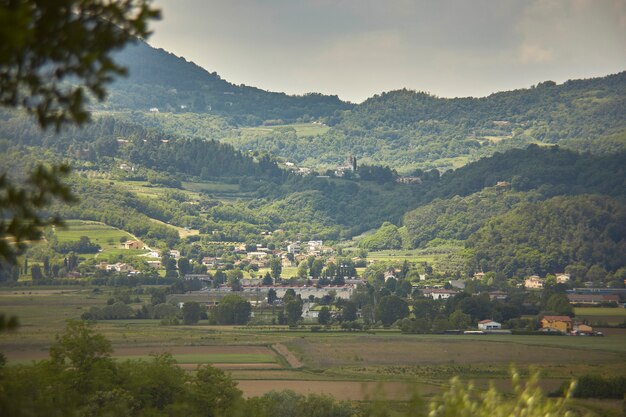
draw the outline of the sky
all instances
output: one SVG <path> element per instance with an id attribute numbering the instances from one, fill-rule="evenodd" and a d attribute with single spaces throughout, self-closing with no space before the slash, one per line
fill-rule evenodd
<path id="1" fill-rule="evenodd" d="M 566 80 L 602 76 L 626 70 L 626 0 L 276 0 L 155 0 L 153 4 L 162 10 L 163 19 L 153 24 L 154 33 L 148 41 L 151 45 L 184 57 L 230 82 L 291 94 L 320 93 L 338 95 L 341 99 L 358 103 L 375 94 L 402 88 L 428 92 L 441 97 L 487 96 L 493 92 L 523 88 L 548 80 L 560 83 Z"/>

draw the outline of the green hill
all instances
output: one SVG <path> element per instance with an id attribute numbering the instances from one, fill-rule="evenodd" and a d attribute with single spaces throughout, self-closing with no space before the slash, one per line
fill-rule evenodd
<path id="1" fill-rule="evenodd" d="M 410 172 L 416 168 L 456 168 L 479 158 L 512 148 L 522 148 L 532 143 L 555 144 L 596 153 L 614 152 L 626 149 L 626 72 L 600 78 L 568 81 L 560 85 L 547 81 L 531 88 L 497 93 L 483 98 L 440 98 L 424 93 L 407 90 L 399 90 L 377 95 L 347 111 L 338 112 L 325 120 L 332 128 L 327 133 L 309 137 L 298 137 L 285 129 L 263 133 L 261 140 L 254 136 L 239 136 L 229 139 L 237 148 L 269 150 L 291 161 L 308 165 L 329 167 L 340 163 L 349 155 L 353 155 L 363 162 L 388 165 L 402 172 Z"/>
<path id="2" fill-rule="evenodd" d="M 117 61 L 128 69 L 128 77 L 119 79 L 111 85 L 109 98 L 101 108 L 117 110 L 131 110 L 148 111 L 155 108 L 162 112 L 183 112 L 208 113 L 224 115 L 244 125 L 256 125 L 267 120 L 286 122 L 301 120 L 306 121 L 332 115 L 335 111 L 351 108 L 351 104 L 342 102 L 337 96 L 329 96 L 313 93 L 300 96 L 293 96 L 242 85 L 235 85 L 224 80 L 215 72 L 211 73 L 191 62 L 160 49 L 155 49 L 143 42 L 139 42 L 126 48 L 114 56 Z"/>

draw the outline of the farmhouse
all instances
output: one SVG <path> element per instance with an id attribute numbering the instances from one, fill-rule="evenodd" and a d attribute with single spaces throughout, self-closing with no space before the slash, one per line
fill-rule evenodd
<path id="1" fill-rule="evenodd" d="M 556 281 L 558 284 L 562 284 L 566 283 L 570 281 L 570 274 L 562 273 L 557 273 L 556 275 L 555 273 Z"/>
<path id="2" fill-rule="evenodd" d="M 459 293 L 455 290 L 439 289 L 423 289 L 422 292 L 423 296 L 432 298 L 434 300 L 438 300 L 447 299 Z"/>
<path id="3" fill-rule="evenodd" d="M 552 329 L 560 331 L 564 333 L 569 333 L 572 329 L 572 319 L 568 316 L 544 316 L 541 321 L 541 325 L 542 329 Z"/>
<path id="4" fill-rule="evenodd" d="M 132 241 L 128 241 L 124 242 L 124 249 L 143 249 L 143 245 L 140 241 L 134 240 L 130 240 Z"/>
<path id="5" fill-rule="evenodd" d="M 478 322 L 478 329 L 481 330 L 500 330 L 501 328 L 501 323 L 496 322 L 492 320 L 487 319 Z"/>
<path id="6" fill-rule="evenodd" d="M 530 289 L 540 289 L 544 288 L 545 280 L 536 275 L 534 275 L 525 279 L 524 284 L 525 288 Z"/>

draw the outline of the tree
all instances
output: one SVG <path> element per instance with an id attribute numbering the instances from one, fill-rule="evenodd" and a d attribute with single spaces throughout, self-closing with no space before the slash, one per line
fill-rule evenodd
<path id="1" fill-rule="evenodd" d="M 267 272 L 264 277 L 262 281 L 262 285 L 267 286 L 271 286 L 273 283 L 273 281 L 271 276 L 269 272 Z"/>
<path id="2" fill-rule="evenodd" d="M 446 391 L 435 398 L 429 405 L 429 417 L 454 417 L 461 416 L 484 417 L 498 417 L 519 416 L 566 417 L 574 415 L 566 406 L 572 392 L 573 384 L 565 391 L 565 397 L 554 401 L 549 400 L 544 397 L 540 388 L 538 374 L 534 373 L 526 383 L 522 384 L 521 379 L 517 373 L 513 372 L 512 379 L 512 397 L 502 395 L 492 386 L 486 391 L 478 392 L 472 384 L 467 385 L 455 376 L 450 382 L 450 386 Z"/>
<path id="3" fill-rule="evenodd" d="M 182 258 L 179 258 L 177 263 L 180 274 L 184 276 L 190 273 L 192 269 L 192 267 L 190 263 L 188 258 L 184 257 L 180 257 Z"/>
<path id="4" fill-rule="evenodd" d="M 356 304 L 350 301 L 346 301 L 348 302 L 345 302 L 341 312 L 341 317 L 342 321 L 355 321 L 357 318 L 357 309 Z"/>
<path id="5" fill-rule="evenodd" d="M 469 327 L 471 322 L 471 317 L 467 314 L 466 314 L 459 310 L 454 311 L 449 317 L 449 322 L 452 327 L 456 329 L 465 329 Z"/>
<path id="6" fill-rule="evenodd" d="M 285 316 L 288 326 L 295 326 L 300 319 L 302 315 L 302 302 L 297 299 L 293 299 L 285 303 L 284 308 Z"/>
<path id="7" fill-rule="evenodd" d="M 42 279 L 43 279 L 43 274 L 40 266 L 38 265 L 33 265 L 31 268 L 31 272 L 32 280 L 34 281 L 38 281 Z"/>
<path id="8" fill-rule="evenodd" d="M 6 263 L 15 264 L 17 257 L 24 252 L 29 241 L 41 240 L 43 228 L 50 225 L 61 225 L 60 219 L 53 216 L 45 217 L 40 215 L 40 211 L 51 204 L 56 199 L 68 203 L 76 201 L 68 186 L 63 183 L 62 179 L 68 175 L 70 170 L 67 165 L 47 167 L 40 166 L 31 173 L 23 185 L 16 185 L 8 177 L 6 173 L 0 173 L 0 264 Z"/>
<path id="9" fill-rule="evenodd" d="M 187 325 L 197 324 L 200 319 L 201 313 L 201 307 L 199 303 L 195 302 L 185 302 L 182 309 L 183 319 L 183 323 Z"/>
<path id="10" fill-rule="evenodd" d="M 270 261 L 271 277 L 275 280 L 279 280 L 281 275 L 282 269 L 282 263 L 280 258 L 278 257 L 273 257 Z"/>
<path id="11" fill-rule="evenodd" d="M 558 315 L 566 315 L 573 316 L 573 309 L 566 295 L 561 293 L 557 293 L 552 295 L 551 295 L 546 304 L 546 310 L 556 313 Z"/>
<path id="12" fill-rule="evenodd" d="M 324 306 L 325 307 L 322 307 L 318 315 L 318 323 L 321 325 L 325 325 L 329 324 L 331 320 L 331 316 L 330 311 L 328 307 Z"/>
<path id="13" fill-rule="evenodd" d="M 218 324 L 246 324 L 250 318 L 251 310 L 251 304 L 238 295 L 230 294 L 222 298 L 215 311 L 215 317 Z"/>
<path id="14" fill-rule="evenodd" d="M 278 298 L 277 295 L 276 291 L 272 288 L 270 288 L 270 290 L 268 292 L 267 300 L 270 305 L 274 303 L 277 299 Z"/>
<path id="15" fill-rule="evenodd" d="M 113 367 L 113 361 L 110 356 L 113 351 L 110 341 L 94 330 L 92 325 L 83 321 L 69 321 L 62 335 L 57 335 L 55 343 L 49 348 L 51 362 L 62 367 L 73 373 L 76 381 L 75 387 L 81 391 L 86 391 L 89 387 L 100 383 L 95 376 L 105 373 Z"/>
<path id="16" fill-rule="evenodd" d="M 112 2 L 101 0 L 60 0 L 53 2 L 42 0 L 7 1 L 0 4 L 0 106 L 12 108 L 21 108 L 36 116 L 40 126 L 45 128 L 53 123 L 58 130 L 65 123 L 84 123 L 88 118 L 85 89 L 101 101 L 105 96 L 105 85 L 113 80 L 112 76 L 125 74 L 125 69 L 114 62 L 109 54 L 137 38 L 146 38 L 150 33 L 147 26 L 148 21 L 159 18 L 159 11 L 150 7 L 149 0 L 127 0 Z M 16 185 L 5 174 L 0 172 L 0 269 L 7 269 L 3 264 L 13 264 L 26 247 L 26 242 L 40 240 L 43 226 L 61 223 L 58 218 L 41 216 L 39 212 L 55 199 L 70 203 L 76 199 L 62 180 L 70 172 L 67 165 L 49 167 L 39 166 L 32 172 L 24 185 Z"/>
<path id="17" fill-rule="evenodd" d="M 308 263 L 305 261 L 301 261 L 299 265 L 298 264 L 297 277 L 300 279 L 306 279 L 308 275 Z"/>
<path id="18" fill-rule="evenodd" d="M 233 414 L 228 411 L 242 398 L 242 392 L 236 388 L 237 384 L 230 376 L 223 371 L 208 365 L 198 367 L 196 374 L 196 378 L 192 381 L 191 388 L 191 402 L 195 404 L 197 409 L 204 411 L 204 415 L 213 416 L 224 416 Z"/>
<path id="19" fill-rule="evenodd" d="M 89 115 L 85 108 L 87 92 L 102 101 L 106 94 L 105 85 L 111 82 L 114 76 L 126 74 L 126 69 L 116 64 L 111 56 L 112 52 L 139 38 L 146 38 L 150 33 L 147 26 L 148 21 L 159 17 L 159 11 L 150 7 L 149 0 L 127 0 L 112 2 L 101 0 L 59 0 L 54 2 L 39 0 L 29 0 L 16 2 L 4 2 L 0 9 L 0 66 L 2 70 L 0 77 L 0 105 L 25 109 L 30 113 L 35 114 L 41 126 L 55 125 L 57 129 L 64 123 L 82 123 L 88 120 Z"/>
<path id="20" fill-rule="evenodd" d="M 378 305 L 377 312 L 377 319 L 381 321 L 385 326 L 389 326 L 398 320 L 406 317 L 409 313 L 409 309 L 406 301 L 394 295 L 383 296 Z"/>

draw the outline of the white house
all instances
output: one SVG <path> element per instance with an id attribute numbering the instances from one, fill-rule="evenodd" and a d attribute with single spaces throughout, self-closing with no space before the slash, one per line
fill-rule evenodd
<path id="1" fill-rule="evenodd" d="M 478 322 L 478 329 L 481 330 L 500 330 L 501 328 L 501 324 L 492 320 L 483 320 Z"/>
<path id="2" fill-rule="evenodd" d="M 455 290 L 437 289 L 423 289 L 422 293 L 424 297 L 429 297 L 435 300 L 438 300 L 447 299 L 459 293 Z"/>

